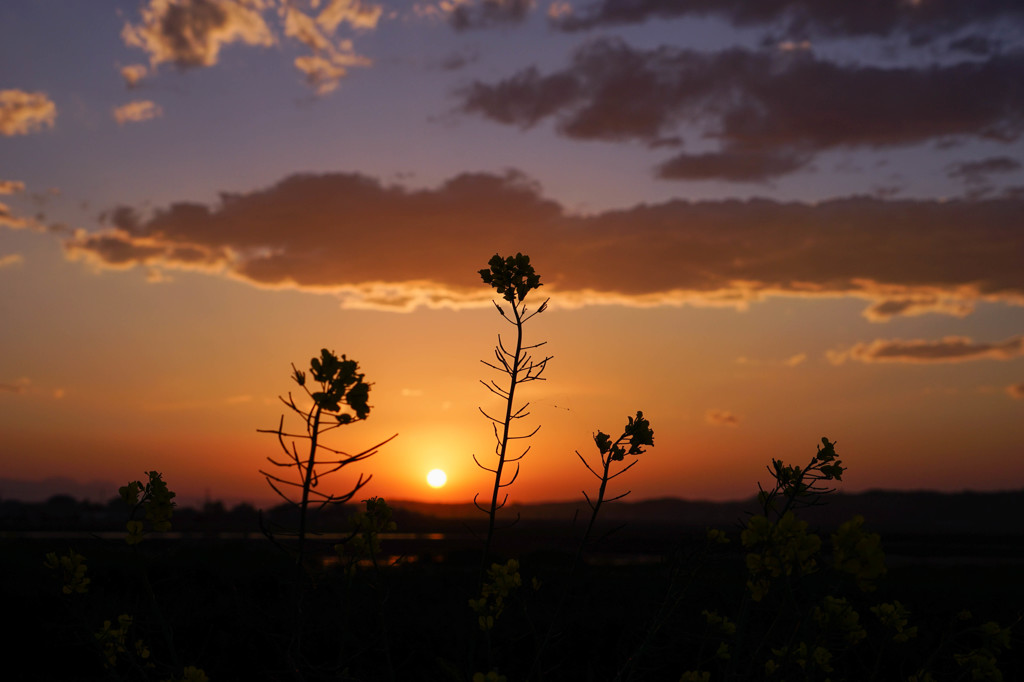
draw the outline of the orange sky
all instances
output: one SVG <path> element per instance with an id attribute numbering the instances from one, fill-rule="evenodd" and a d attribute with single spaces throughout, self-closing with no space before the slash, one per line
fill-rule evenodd
<path id="1" fill-rule="evenodd" d="M 477 273 L 495 252 L 530 254 L 552 303 L 526 330 L 552 356 L 546 380 L 522 387 L 532 411 L 523 426 L 541 426 L 510 496 L 515 502 L 578 499 L 596 483 L 573 452 L 595 457 L 592 433 L 617 431 L 639 409 L 651 420 L 656 444 L 615 487 L 636 499 L 664 496 L 728 500 L 752 495 L 772 456 L 803 464 L 827 435 L 849 467 L 845 488 L 1018 489 L 1024 486 L 1024 201 L 1023 12 L 997 3 L 966 4 L 956 15 L 893 0 L 876 13 L 859 6 L 791 0 L 751 17 L 730 0 L 700 14 L 673 0 L 620 7 L 616 0 L 568 2 L 358 2 L 118 1 L 101 10 L 68 0 L 0 4 L 0 41 L 8 55 L 0 88 L 0 497 L 74 492 L 102 500 L 148 469 L 159 469 L 185 502 L 209 497 L 267 503 L 273 495 L 257 471 L 278 445 L 256 429 L 276 426 L 291 372 L 325 347 L 357 360 L 372 385 L 370 420 L 335 432 L 332 444 L 355 452 L 395 433 L 399 436 L 358 470 L 374 476 L 366 495 L 465 502 L 490 485 L 471 460 L 493 451 L 489 424 L 477 411 L 499 406 L 479 382 L 503 323 Z M 448 471 L 448 485 L 433 491 L 424 480 L 433 467 Z"/>

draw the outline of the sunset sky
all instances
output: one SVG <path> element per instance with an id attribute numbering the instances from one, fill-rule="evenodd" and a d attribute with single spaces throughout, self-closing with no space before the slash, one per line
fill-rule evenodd
<path id="1" fill-rule="evenodd" d="M 351 469 L 374 475 L 365 495 L 461 503 L 490 484 L 471 459 L 494 457 L 491 429 L 477 407 L 496 412 L 499 401 L 480 384 L 499 332 L 509 333 L 477 271 L 496 253 L 529 253 L 543 284 L 526 302 L 551 306 L 526 326 L 527 342 L 547 341 L 547 380 L 522 387 L 531 412 L 522 427 L 541 426 L 510 495 L 517 502 L 577 499 L 597 485 L 573 452 L 596 458 L 595 430 L 619 434 L 627 417 L 642 409 L 654 428 L 655 446 L 611 489 L 639 499 L 667 496 L 721 500 L 752 496 L 772 456 L 803 465 L 826 435 L 849 467 L 843 489 L 1024 489 L 1024 6 L 1017 0 L 882 0 L 870 3 L 809 0 L 407 0 L 3 0 L 0 20 L 0 498 L 30 497 L 63 488 L 105 501 L 122 483 L 158 469 L 185 503 L 207 497 L 264 504 L 275 498 L 257 470 L 280 451 L 274 438 L 256 430 L 277 426 L 293 363 L 302 368 L 325 347 L 356 360 L 372 385 L 370 419 L 334 432 L 331 445 L 354 452 L 397 433 L 377 456 Z M 432 468 L 447 471 L 448 485 L 435 490 L 424 479 Z M 340 493 L 356 479 L 347 471 L 323 484 Z"/>

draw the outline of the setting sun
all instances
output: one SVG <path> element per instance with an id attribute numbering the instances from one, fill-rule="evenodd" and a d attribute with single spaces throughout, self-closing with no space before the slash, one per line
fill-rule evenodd
<path id="1" fill-rule="evenodd" d="M 429 471 L 426 478 L 429 485 L 434 488 L 439 488 L 444 486 L 447 481 L 447 475 L 443 470 L 437 469 Z"/>

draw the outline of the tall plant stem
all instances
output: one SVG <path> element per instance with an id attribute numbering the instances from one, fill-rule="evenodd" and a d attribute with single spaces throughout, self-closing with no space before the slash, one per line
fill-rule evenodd
<path id="1" fill-rule="evenodd" d="M 313 415 L 313 422 L 310 431 L 310 448 L 302 483 L 302 494 L 300 506 L 300 511 L 297 564 L 301 566 L 304 558 L 304 549 L 306 534 L 307 512 L 309 500 L 309 492 L 312 484 L 318 441 L 320 421 L 322 410 L 322 406 L 318 404 Z"/>
<path id="2" fill-rule="evenodd" d="M 503 425 L 503 432 L 499 452 L 499 457 L 495 472 L 495 478 L 491 503 L 489 508 L 488 531 L 482 561 L 481 580 L 491 553 L 491 548 L 494 532 L 499 493 L 502 486 L 501 479 L 506 457 L 510 429 L 513 413 L 514 396 L 522 356 L 523 322 L 519 308 L 513 304 L 512 309 L 514 314 L 517 333 L 516 347 L 510 374 L 510 383 L 506 405 L 506 413 Z"/>

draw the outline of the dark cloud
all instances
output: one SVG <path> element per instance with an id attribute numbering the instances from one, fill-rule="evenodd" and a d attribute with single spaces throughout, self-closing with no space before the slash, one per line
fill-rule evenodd
<path id="1" fill-rule="evenodd" d="M 991 157 L 980 161 L 955 163 L 947 167 L 947 176 L 956 179 L 960 179 L 972 184 L 987 183 L 991 174 L 1010 173 L 1022 168 L 1021 161 L 1003 155 L 998 157 Z"/>
<path id="2" fill-rule="evenodd" d="M 958 51 L 977 56 L 987 56 L 995 52 L 999 43 L 986 36 L 974 34 L 950 42 L 949 47 L 950 51 Z"/>
<path id="3" fill-rule="evenodd" d="M 470 2 L 461 4 L 455 4 L 450 15 L 450 21 L 455 30 L 462 30 L 482 28 L 498 25 L 522 23 L 534 5 L 534 0 L 470 0 Z"/>
<path id="4" fill-rule="evenodd" d="M 718 179 L 741 182 L 760 181 L 772 177 L 792 172 L 805 166 L 810 160 L 809 156 L 791 152 L 767 153 L 750 152 L 746 153 L 732 151 L 728 152 L 697 154 L 680 154 L 657 167 L 657 176 L 664 179 L 700 180 L 707 179 Z"/>
<path id="5" fill-rule="evenodd" d="M 908 363 L 953 363 L 984 359 L 1007 360 L 1024 355 L 1024 336 L 1017 336 L 1001 342 L 991 343 L 976 343 L 965 337 L 947 337 L 939 341 L 915 340 L 875 340 L 869 344 L 859 343 L 847 350 L 833 351 L 827 355 L 834 364 L 840 364 L 848 359 L 869 363 L 891 362 Z"/>
<path id="6" fill-rule="evenodd" d="M 807 52 L 727 50 L 710 54 L 666 47 L 649 50 L 636 49 L 618 40 L 600 39 L 579 48 L 567 68 L 544 75 L 532 67 L 497 83 L 475 82 L 458 92 L 461 110 L 505 124 L 528 128 L 549 117 L 556 119 L 559 133 L 575 139 L 616 141 L 637 140 L 653 147 L 678 136 L 683 124 L 697 128 L 704 137 L 718 142 L 718 151 L 679 156 L 666 162 L 659 171 L 662 177 L 695 178 L 761 179 L 797 170 L 816 152 L 837 147 L 887 147 L 962 136 L 974 136 L 1003 141 L 1016 140 L 1024 129 L 1024 90 L 1018 87 L 1024 68 L 1024 52 L 972 62 L 916 68 L 905 66 L 886 68 L 824 61 Z"/>
<path id="7" fill-rule="evenodd" d="M 449 71 L 453 71 L 461 69 L 471 64 L 478 62 L 480 58 L 479 50 L 475 48 L 470 48 L 459 52 L 452 53 L 441 60 L 440 67 L 444 70 Z"/>
<path id="8" fill-rule="evenodd" d="M 585 216 L 571 216 L 525 176 L 512 171 L 504 175 L 464 174 L 431 189 L 411 189 L 358 174 L 295 175 L 263 190 L 223 195 L 217 205 L 178 202 L 144 217 L 124 207 L 107 212 L 104 230 L 78 234 L 64 243 L 69 255 L 106 267 L 199 268 L 263 286 L 284 286 L 342 293 L 348 304 L 398 308 L 420 305 L 457 305 L 487 298 L 475 273 L 492 253 L 529 252 L 558 303 L 578 306 L 594 302 L 639 305 L 685 304 L 742 306 L 769 296 L 853 296 L 869 301 L 872 320 L 926 312 L 965 315 L 978 299 L 1024 304 L 1024 270 L 1019 265 L 1024 246 L 1024 200 L 950 201 L 897 201 L 860 197 L 809 204 L 769 201 L 674 201 Z"/>
<path id="9" fill-rule="evenodd" d="M 790 37 L 828 36 L 833 37 L 885 37 L 899 33 L 908 35 L 914 44 L 928 43 L 934 36 L 958 32 L 968 25 L 986 22 L 1024 22 L 1024 7 L 1016 0 L 926 0 L 922 2 L 910 2 L 906 0 L 874 0 L 870 2 L 823 2 L 819 0 L 644 0 L 597 0 L 586 4 L 578 11 L 552 18 L 553 25 L 565 31 L 583 30 L 602 26 L 640 23 L 648 20 L 690 17 L 716 17 L 738 27 L 770 27 L 779 29 Z"/>

